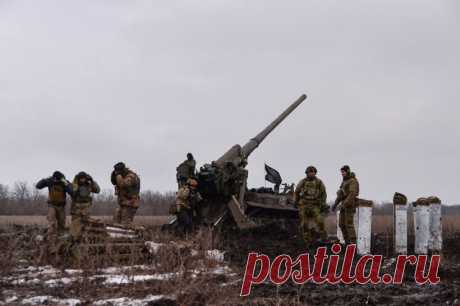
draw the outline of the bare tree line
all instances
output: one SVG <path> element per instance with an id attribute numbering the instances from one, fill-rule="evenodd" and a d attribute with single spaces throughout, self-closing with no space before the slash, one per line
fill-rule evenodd
<path id="1" fill-rule="evenodd" d="M 10 186 L 4 184 L 0 184 L 0 215 L 46 215 L 47 211 L 47 192 L 38 190 L 32 185 L 24 181 L 19 181 Z M 139 215 L 167 215 L 171 204 L 174 203 L 175 196 L 175 192 L 159 192 L 147 190 L 141 192 L 141 203 L 138 212 Z M 93 200 L 92 215 L 112 215 L 118 204 L 115 196 L 113 190 L 107 189 L 101 191 L 101 193 L 94 196 Z"/>
<path id="2" fill-rule="evenodd" d="M 4 184 L 0 184 L 0 215 L 46 215 L 47 211 L 47 195 L 46 191 L 40 191 L 30 184 L 24 181 L 19 181 L 10 186 Z M 139 215 L 168 215 L 170 205 L 174 203 L 175 197 L 175 192 L 159 192 L 147 190 L 141 192 L 141 203 L 138 212 Z M 92 214 L 97 215 L 112 215 L 117 205 L 117 201 L 112 189 L 102 190 L 100 194 L 95 195 L 93 201 Z M 374 206 L 373 215 L 392 215 L 393 207 L 391 203 L 383 202 Z M 447 206 L 443 205 L 443 214 L 460 214 L 460 205 L 453 205 Z M 408 210 L 411 211 L 411 206 Z"/>

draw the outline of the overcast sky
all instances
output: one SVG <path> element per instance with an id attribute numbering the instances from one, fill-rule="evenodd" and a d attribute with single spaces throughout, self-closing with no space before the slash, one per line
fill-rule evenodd
<path id="1" fill-rule="evenodd" d="M 250 186 L 264 186 L 264 161 L 278 169 L 287 182 L 296 182 L 303 177 L 306 165 L 316 165 L 333 201 L 340 179 L 339 167 L 349 163 L 360 180 L 363 199 L 390 200 L 395 191 L 406 193 L 411 200 L 419 196 L 438 195 L 447 203 L 460 203 L 460 130 L 459 126 L 460 52 L 460 5 L 458 1 L 360 1 L 237 1 L 233 0 L 157 1 L 0 1 L 0 103 L 1 159 L 0 183 L 9 184 L 21 180 L 33 182 L 59 168 L 70 178 L 81 170 L 89 171 L 104 188 L 110 188 L 109 177 L 113 164 L 121 160 L 140 174 L 144 189 L 164 191 L 175 189 L 175 169 L 189 151 L 193 152 L 199 165 L 216 159 L 235 143 L 243 144 L 257 133 L 300 95 L 305 92 L 309 97 L 249 158 Z"/>

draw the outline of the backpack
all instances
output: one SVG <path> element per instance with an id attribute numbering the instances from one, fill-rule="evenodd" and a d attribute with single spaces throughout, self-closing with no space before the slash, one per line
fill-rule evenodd
<path id="1" fill-rule="evenodd" d="M 130 197 L 135 197 L 139 196 L 140 192 L 140 187 L 141 189 L 140 183 L 140 179 L 138 175 L 131 171 L 129 175 L 133 175 L 132 176 L 134 180 L 134 184 L 126 188 L 126 194 Z"/>

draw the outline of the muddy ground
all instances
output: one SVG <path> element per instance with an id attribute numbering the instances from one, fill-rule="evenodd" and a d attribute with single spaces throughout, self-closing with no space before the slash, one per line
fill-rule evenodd
<path id="1" fill-rule="evenodd" d="M 450 233 L 444 240 L 444 249 L 439 272 L 441 283 L 437 285 L 424 285 L 420 286 L 415 283 L 413 275 L 414 268 L 407 266 L 403 285 L 317 285 L 310 283 L 300 286 L 290 282 L 279 287 L 269 284 L 255 286 L 251 294 L 252 303 L 263 305 L 268 298 L 271 302 L 279 298 L 292 304 L 323 305 L 454 305 L 460 305 L 460 233 Z M 226 249 L 228 258 L 234 265 L 243 267 L 246 261 L 246 254 L 252 251 L 269 255 L 271 259 L 281 254 L 288 254 L 295 258 L 300 254 L 308 252 L 303 242 L 292 231 L 280 230 L 272 226 L 267 228 L 262 228 L 246 233 L 233 233 L 233 239 L 228 239 Z M 394 271 L 394 257 L 390 256 L 392 249 L 388 245 L 388 236 L 384 234 L 379 234 L 373 236 L 372 253 L 384 255 L 384 268 L 381 273 Z M 310 255 L 314 255 L 314 250 L 309 250 Z M 409 245 L 409 252 L 414 246 Z"/>
<path id="2" fill-rule="evenodd" d="M 404 285 L 317 285 L 310 283 L 300 286 L 289 282 L 279 287 L 266 283 L 254 287 L 250 298 L 239 297 L 247 254 L 252 251 L 267 254 L 272 258 L 280 254 L 288 254 L 295 257 L 308 251 L 293 229 L 282 229 L 273 225 L 246 232 L 231 231 L 218 235 L 203 230 L 190 239 L 184 240 L 162 232 L 156 227 L 149 228 L 145 239 L 151 242 L 149 252 L 142 262 L 120 265 L 107 259 L 105 266 L 86 265 L 78 268 L 63 264 L 53 267 L 38 260 L 39 250 L 43 245 L 41 238 L 45 233 L 45 229 L 34 226 L 15 226 L 0 230 L 0 243 L 3 249 L 0 256 L 0 305 L 213 305 L 416 305 L 460 305 L 460 259 L 457 253 L 460 248 L 460 233 L 450 233 L 445 237 L 444 251 L 439 273 L 441 284 L 417 286 L 408 268 Z M 389 271 L 393 268 L 387 236 L 382 234 L 373 236 L 373 253 L 386 255 L 385 266 Z"/>

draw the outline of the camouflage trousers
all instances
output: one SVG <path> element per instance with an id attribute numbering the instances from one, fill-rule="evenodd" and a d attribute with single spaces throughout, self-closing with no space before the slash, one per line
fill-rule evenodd
<path id="1" fill-rule="evenodd" d="M 180 208 L 177 213 L 177 219 L 178 225 L 177 230 L 179 235 L 185 236 L 193 231 L 193 213 L 192 209 L 188 208 L 180 207 Z"/>
<path id="2" fill-rule="evenodd" d="M 91 203 L 77 203 L 73 202 L 71 208 L 71 220 L 70 233 L 72 237 L 76 240 L 80 239 L 81 238 L 83 229 L 86 222 L 89 219 Z"/>
<path id="3" fill-rule="evenodd" d="M 320 204 L 300 203 L 299 205 L 300 233 L 306 243 L 311 243 L 315 235 L 319 235 L 319 238 L 323 239 L 327 239 L 327 233 L 325 229 L 324 217 L 321 213 Z"/>
<path id="4" fill-rule="evenodd" d="M 346 244 L 355 244 L 356 242 L 356 233 L 354 225 L 354 215 L 356 211 L 356 208 L 352 207 L 343 207 L 340 209 L 339 220 L 339 226 L 344 238 Z"/>
<path id="5" fill-rule="evenodd" d="M 116 223 L 121 224 L 128 225 L 132 224 L 138 208 L 124 205 L 120 205 L 116 210 L 113 218 L 113 222 Z"/>
<path id="6" fill-rule="evenodd" d="M 64 233 L 65 229 L 66 216 L 65 211 L 65 204 L 61 205 L 49 204 L 48 209 L 47 219 L 48 223 L 48 240 L 53 243 L 57 242 L 56 241 L 58 236 Z"/>

